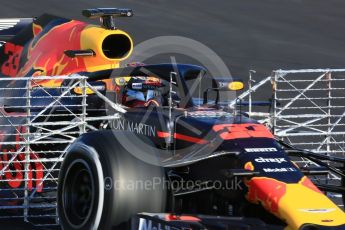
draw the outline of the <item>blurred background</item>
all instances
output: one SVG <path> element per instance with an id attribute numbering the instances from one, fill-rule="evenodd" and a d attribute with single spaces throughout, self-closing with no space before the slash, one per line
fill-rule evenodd
<path id="1" fill-rule="evenodd" d="M 259 0 L 229 0 L 223 1 L 201 0 L 194 1 L 174 0 L 119 0 L 115 1 L 107 0 L 33 0 L 29 1 L 17 0 L 1 0 L 0 17 L 34 17 L 46 13 L 87 21 L 81 14 L 81 9 L 100 7 L 115 7 L 132 8 L 135 14 L 134 18 L 122 18 L 118 20 L 118 26 L 127 31 L 133 36 L 135 44 L 157 36 L 167 35 L 182 36 L 194 39 L 206 45 L 217 53 L 228 66 L 233 76 L 246 78 L 250 69 L 256 70 L 258 78 L 267 76 L 275 69 L 312 68 L 335 68 L 344 67 L 345 47 L 345 2 L 341 0 Z M 90 20 L 97 24 L 97 20 Z M 164 62 L 170 60 L 159 60 Z"/>

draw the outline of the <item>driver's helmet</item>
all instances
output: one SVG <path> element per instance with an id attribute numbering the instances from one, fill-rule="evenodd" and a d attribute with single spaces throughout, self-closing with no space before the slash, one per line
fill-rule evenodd
<path id="1" fill-rule="evenodd" d="M 151 101 L 155 98 L 159 96 L 159 92 L 157 89 L 162 86 L 161 80 L 159 78 L 153 77 L 145 77 L 137 76 L 135 77 L 131 77 L 127 83 L 123 94 L 122 100 L 122 104 L 123 104 L 129 107 L 135 107 L 146 106 L 151 103 Z"/>

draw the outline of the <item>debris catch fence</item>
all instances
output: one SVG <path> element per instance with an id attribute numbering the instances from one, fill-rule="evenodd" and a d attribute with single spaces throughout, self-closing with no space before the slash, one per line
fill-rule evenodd
<path id="1" fill-rule="evenodd" d="M 98 124 L 106 125 L 102 121 L 110 122 L 114 119 L 118 119 L 125 110 L 108 98 L 94 86 L 88 82 L 86 77 L 78 75 L 59 76 L 20 78 L 0 78 L 0 218 L 20 218 L 38 225 L 56 225 L 58 221 L 56 210 L 56 194 L 59 170 L 67 148 L 76 138 L 87 131 L 99 129 Z M 328 155 L 344 156 L 345 138 L 345 69 L 320 69 L 316 70 L 275 70 L 272 75 L 254 84 L 245 92 L 239 96 L 239 100 L 249 99 L 247 110 L 248 116 L 254 117 L 267 125 L 277 137 L 297 147 Z M 107 112 L 102 115 L 98 110 L 96 115 L 87 111 L 90 90 L 107 106 Z M 329 184 L 339 184 L 341 178 L 334 174 L 312 178 L 317 182 Z M 312 162 L 303 158 L 295 158 L 296 163 L 305 166 L 316 165 Z M 269 102 L 259 101 L 264 99 L 262 91 L 271 92 Z M 339 194 L 327 194 L 341 203 Z M 332 163 L 325 161 L 328 165 Z M 236 104 L 235 100 L 232 105 Z"/>
<path id="2" fill-rule="evenodd" d="M 271 76 L 267 77 L 255 84 L 238 97 L 242 100 L 247 99 L 252 101 L 248 105 L 247 110 L 248 116 L 257 118 L 268 126 L 273 131 L 274 135 L 295 147 L 322 154 L 345 157 L 345 69 L 307 69 L 303 70 L 279 70 L 273 71 Z M 320 183 L 334 184 L 338 184 L 341 178 L 332 173 L 325 177 L 320 176 L 312 178 Z M 262 98 L 262 92 L 267 92 L 267 89 L 272 92 L 269 101 L 265 104 L 269 107 L 268 111 L 258 107 L 259 103 L 254 101 Z M 304 167 L 309 166 L 316 166 L 313 162 L 304 158 L 296 159 L 296 163 Z M 338 200 L 340 194 L 333 194 L 329 193 L 328 195 Z M 325 161 L 328 165 L 333 163 Z M 340 168 L 345 166 L 338 165 Z"/>
<path id="3" fill-rule="evenodd" d="M 108 121 L 119 117 L 117 111 L 121 110 L 116 104 L 111 101 L 96 88 L 86 81 L 87 77 L 76 75 L 68 76 L 46 76 L 23 78 L 0 78 L 0 185 L 0 219 L 19 218 L 37 225 L 56 225 L 58 221 L 56 210 L 56 198 L 59 170 L 67 148 L 77 137 L 89 130 L 97 130 L 94 124 L 103 120 Z M 87 91 L 91 91 L 110 108 L 115 112 L 111 114 L 107 113 L 103 116 L 93 116 L 87 113 L 88 97 Z"/>

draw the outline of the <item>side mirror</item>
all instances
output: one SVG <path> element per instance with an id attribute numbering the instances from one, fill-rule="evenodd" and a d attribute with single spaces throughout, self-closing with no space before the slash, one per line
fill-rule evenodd
<path id="1" fill-rule="evenodd" d="M 219 79 L 215 79 L 216 83 L 216 85 L 215 89 L 219 90 L 220 91 L 235 91 L 242 90 L 244 88 L 244 84 L 242 80 L 233 80 Z"/>
<path id="2" fill-rule="evenodd" d="M 215 91 L 217 92 L 217 96 L 215 104 L 218 104 L 219 96 L 219 92 L 222 91 L 238 91 L 243 89 L 244 88 L 244 84 L 242 80 L 238 79 L 214 79 L 213 83 L 213 87 L 205 90 L 204 95 L 203 104 L 207 104 L 208 100 L 208 92 L 211 91 Z"/>
<path id="3" fill-rule="evenodd" d="M 92 87 L 103 94 L 105 94 L 106 90 L 106 84 L 104 82 L 100 81 L 95 81 L 97 82 L 91 82 Z M 83 93 L 83 88 L 78 86 L 71 90 L 71 92 L 77 95 L 82 95 Z M 86 95 L 91 95 L 96 94 L 90 87 L 86 87 L 85 90 Z"/>

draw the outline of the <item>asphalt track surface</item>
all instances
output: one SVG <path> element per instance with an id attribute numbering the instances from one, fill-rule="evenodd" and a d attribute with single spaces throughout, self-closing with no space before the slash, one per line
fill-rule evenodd
<path id="1" fill-rule="evenodd" d="M 13 17 L 30 17 L 48 13 L 76 19 L 85 20 L 80 13 L 81 9 L 100 7 L 121 7 L 132 8 L 135 13 L 135 17 L 127 19 L 120 19 L 118 25 L 132 35 L 136 43 L 158 36 L 167 35 L 183 36 L 194 39 L 206 45 L 216 52 L 227 65 L 233 76 L 247 78 L 249 69 L 256 69 L 258 78 L 267 76 L 275 69 L 314 68 L 345 68 L 345 0 L 210 0 L 118 0 L 114 1 L 104 0 L 0 0 L 0 18 Z M 0 222 L 0 229 L 32 229 L 25 225 Z M 160 60 L 165 62 L 170 60 Z"/>

